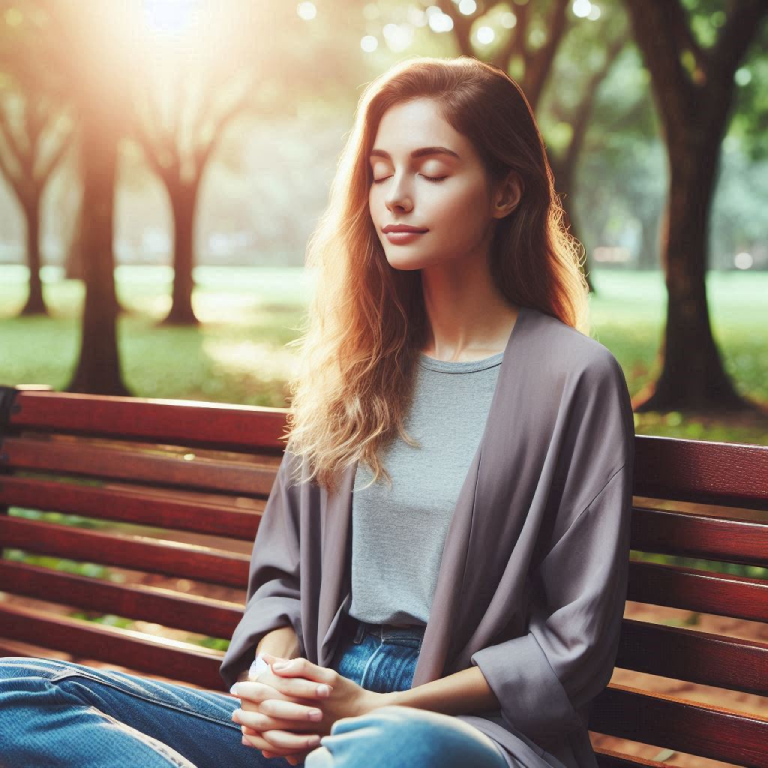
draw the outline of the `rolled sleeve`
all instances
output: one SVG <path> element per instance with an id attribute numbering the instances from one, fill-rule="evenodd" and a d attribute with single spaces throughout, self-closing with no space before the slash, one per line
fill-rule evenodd
<path id="1" fill-rule="evenodd" d="M 235 629 L 220 668 L 220 674 L 227 688 L 231 687 L 240 673 L 250 665 L 257 646 L 263 636 L 278 628 L 292 626 L 301 639 L 300 551 L 298 513 L 294 494 L 290 492 L 292 470 L 296 457 L 286 449 L 264 509 L 255 539 L 250 562 L 246 604 L 242 618 Z"/>
<path id="2" fill-rule="evenodd" d="M 471 662 L 479 667 L 499 700 L 502 712 L 511 724 L 533 739 L 554 738 L 587 726 L 579 711 L 605 688 L 611 677 L 617 653 L 625 602 L 629 559 L 629 539 L 632 504 L 632 466 L 624 465 L 615 471 L 591 503 L 575 519 L 539 565 L 533 577 L 534 596 L 527 634 L 477 651 L 471 657 Z"/>

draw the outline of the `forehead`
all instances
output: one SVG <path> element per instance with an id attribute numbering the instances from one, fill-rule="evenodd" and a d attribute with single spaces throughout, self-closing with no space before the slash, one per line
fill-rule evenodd
<path id="1" fill-rule="evenodd" d="M 437 102 L 433 99 L 419 99 L 395 105 L 389 108 L 381 118 L 372 149 L 384 150 L 393 156 L 406 156 L 414 149 L 432 146 L 444 146 L 458 153 L 462 159 L 468 159 L 473 150 L 469 140 L 453 128 L 439 113 Z"/>

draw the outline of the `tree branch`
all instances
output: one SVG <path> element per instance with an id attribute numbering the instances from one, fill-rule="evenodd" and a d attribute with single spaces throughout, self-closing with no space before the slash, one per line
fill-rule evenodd
<path id="1" fill-rule="evenodd" d="M 711 57 L 711 72 L 716 73 L 721 73 L 724 79 L 730 80 L 743 58 L 752 41 L 756 38 L 760 26 L 768 15 L 768 4 L 763 0 L 743 0 L 735 4 L 725 23 L 712 50 Z"/>
<path id="2" fill-rule="evenodd" d="M 545 23 L 548 33 L 546 42 L 540 49 L 533 51 L 528 59 L 524 77 L 524 88 L 527 98 L 532 106 L 537 104 L 552 66 L 556 54 L 567 26 L 567 11 L 569 4 L 569 0 L 555 0 L 552 5 L 550 14 Z"/>
<path id="3" fill-rule="evenodd" d="M 471 40 L 471 30 L 474 16 L 466 16 L 458 11 L 452 0 L 437 0 L 437 5 L 444 14 L 449 16 L 453 21 L 453 34 L 462 55 L 474 56 L 474 52 Z"/>
<path id="4" fill-rule="evenodd" d="M 47 183 L 52 173 L 68 150 L 72 146 L 75 133 L 74 129 L 70 129 L 60 140 L 56 149 L 49 158 L 47 163 L 43 163 L 40 173 L 38 177 L 42 186 Z"/>
<path id="5" fill-rule="evenodd" d="M 679 38 L 673 34 L 667 22 L 669 12 L 672 5 L 679 6 L 680 0 L 625 0 L 634 31 L 634 38 L 642 53 L 645 65 L 648 69 L 655 84 L 654 93 L 666 129 L 674 129 L 687 123 L 688 117 L 694 109 L 696 96 L 693 84 L 682 66 L 680 59 Z"/>

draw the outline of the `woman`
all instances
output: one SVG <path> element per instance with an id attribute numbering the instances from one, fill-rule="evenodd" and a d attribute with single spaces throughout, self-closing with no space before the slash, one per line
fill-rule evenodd
<path id="1" fill-rule="evenodd" d="M 579 246 L 567 233 L 540 135 L 525 96 L 504 72 L 473 59 L 410 58 L 367 86 L 333 184 L 330 204 L 310 242 L 307 262 L 319 277 L 297 376 L 292 385 L 289 441 L 258 530 L 251 562 L 246 607 L 220 669 L 233 697 L 45 660 L 7 659 L 0 674 L 0 716 L 4 733 L 21 730 L 0 763 L 11 757 L 58 754 L 62 765 L 83 764 L 82 739 L 89 738 L 90 765 L 126 764 L 126 753 L 140 765 L 363 767 L 434 766 L 597 768 L 587 729 L 591 702 L 612 676 L 626 592 L 634 451 L 633 417 L 624 374 L 610 351 L 586 334 L 587 289 L 579 268 Z M 45 715 L 40 706 L 63 701 L 74 705 Z M 273 662 L 293 660 L 282 670 Z"/>

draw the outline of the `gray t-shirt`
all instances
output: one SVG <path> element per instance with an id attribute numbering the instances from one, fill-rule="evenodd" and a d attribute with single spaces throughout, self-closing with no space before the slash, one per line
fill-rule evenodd
<path id="1" fill-rule="evenodd" d="M 413 402 L 405 420 L 406 432 L 422 446 L 414 449 L 398 436 L 379 456 L 392 478 L 391 490 L 384 477 L 366 489 L 373 476 L 367 465 L 360 463 L 355 476 L 352 511 L 352 550 L 350 615 L 358 620 L 378 624 L 427 625 L 446 536 L 459 494 L 481 439 L 488 416 L 504 351 L 484 359 L 464 362 L 445 362 L 421 354 L 417 370 Z"/>

